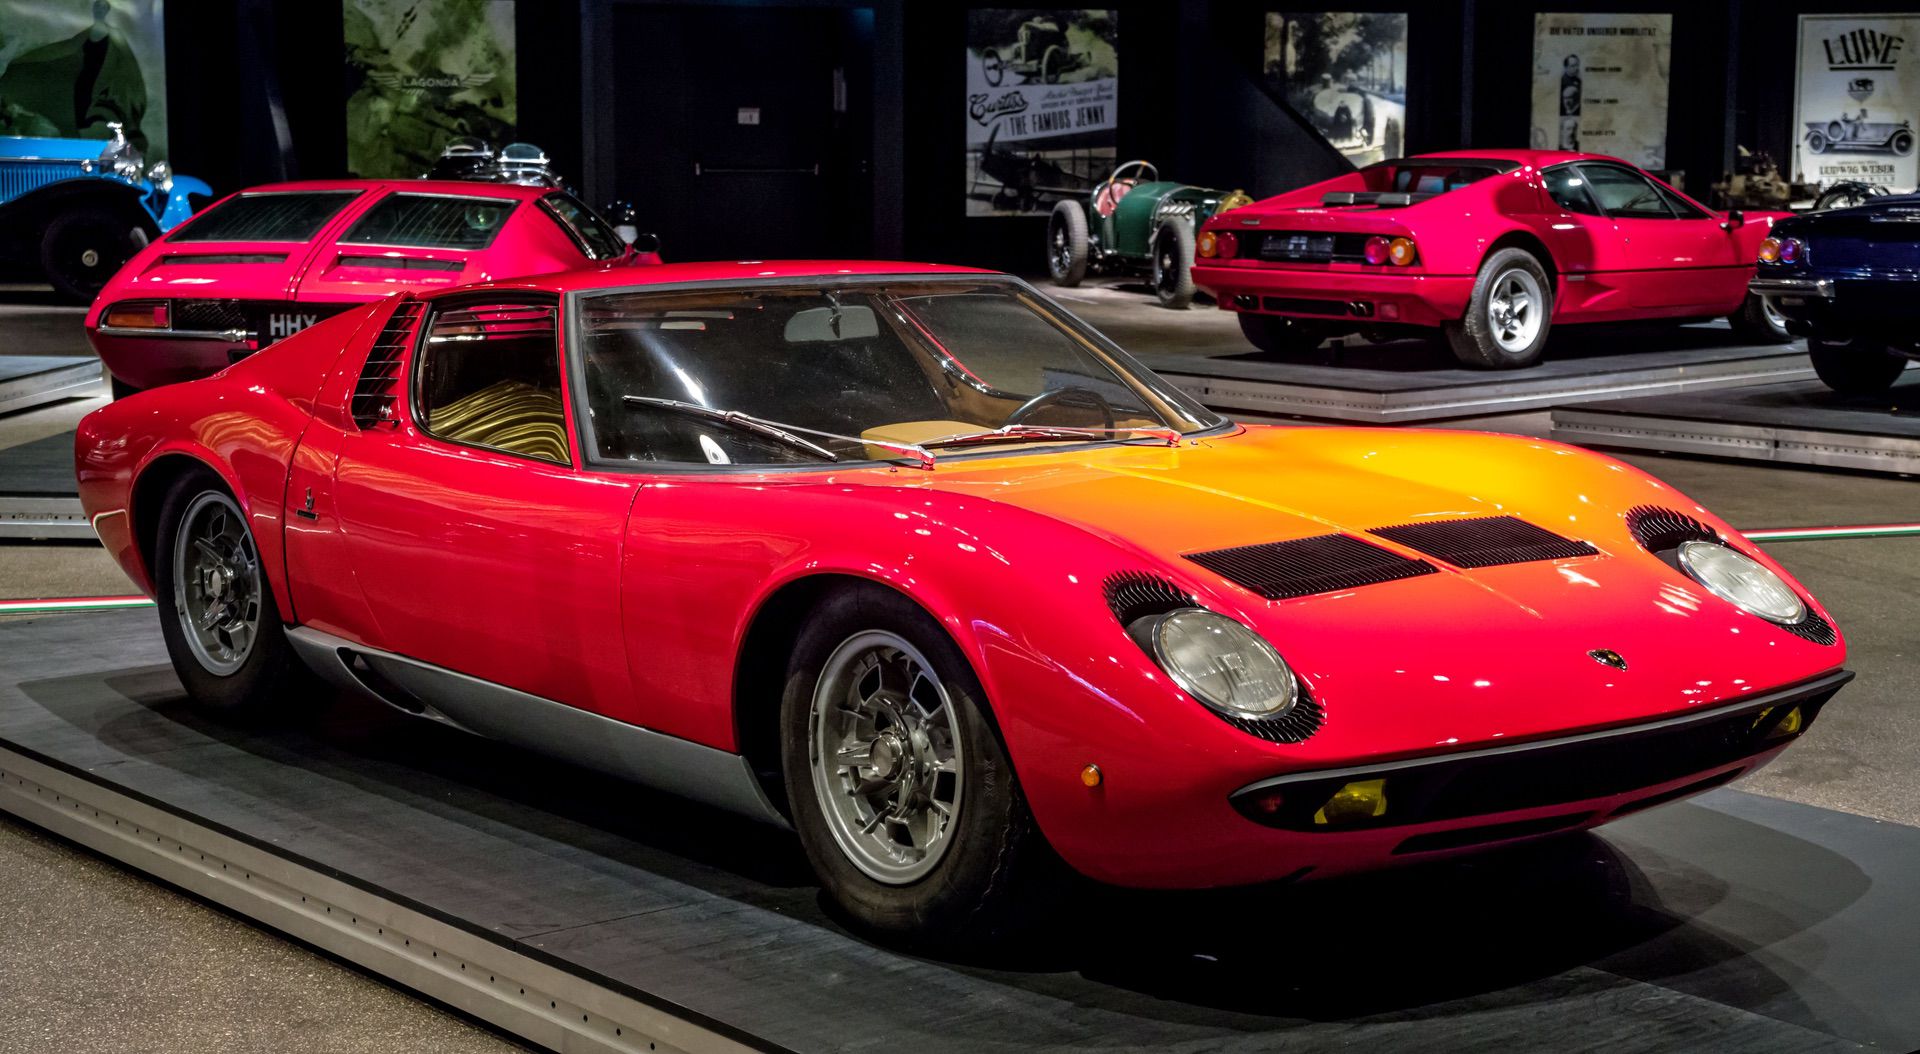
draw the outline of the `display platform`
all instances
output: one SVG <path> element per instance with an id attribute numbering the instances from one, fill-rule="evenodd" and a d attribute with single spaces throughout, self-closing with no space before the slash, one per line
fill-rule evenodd
<path id="1" fill-rule="evenodd" d="M 1552 412 L 1552 438 L 1582 445 L 1633 448 L 1892 473 L 1920 473 L 1920 369 L 1909 369 L 1905 378 L 1888 393 L 1878 396 L 1842 396 L 1813 381 L 1683 396 L 1665 396 L 1559 407 Z"/>
<path id="2" fill-rule="evenodd" d="M 91 538 L 95 537 L 79 503 L 74 476 L 74 433 L 70 431 L 0 450 L 0 537 L 25 538 Z"/>
<path id="3" fill-rule="evenodd" d="M 1553 333 L 1544 362 L 1524 370 L 1492 371 L 1461 368 L 1436 341 L 1413 340 L 1323 347 L 1310 356 L 1275 359 L 1244 346 L 1225 353 L 1212 344 L 1203 351 L 1146 350 L 1156 345 L 1134 342 L 1142 361 L 1207 405 L 1218 410 L 1378 424 L 1512 413 L 1580 402 L 1662 394 L 1703 392 L 1812 378 L 1812 370 L 1802 345 L 1739 345 L 1724 322 L 1682 326 L 1569 327 Z"/>
<path id="4" fill-rule="evenodd" d="M 104 385 L 104 371 L 100 360 L 92 356 L 24 356 L 0 355 L 0 413 L 9 413 L 60 400 L 98 394 Z"/>
<path id="5" fill-rule="evenodd" d="M 1195 895 L 1092 890 L 1031 950 L 994 961 L 954 963 L 902 954 L 853 937 L 825 909 L 793 836 L 348 698 L 258 724 L 208 718 L 185 705 L 148 610 L 0 622 L 0 807 L 546 1047 L 571 1050 L 1030 1050 L 1249 1051 L 1259 1049 L 1833 1051 L 1920 1046 L 1920 949 L 1906 923 L 1920 913 L 1920 830 L 1727 790 L 1544 845 L 1354 880 Z"/>

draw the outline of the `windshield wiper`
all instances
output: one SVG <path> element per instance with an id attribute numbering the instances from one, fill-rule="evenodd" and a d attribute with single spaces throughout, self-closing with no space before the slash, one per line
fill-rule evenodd
<path id="1" fill-rule="evenodd" d="M 1098 440 L 1123 436 L 1156 438 L 1171 446 L 1177 446 L 1183 434 L 1176 430 L 1164 427 L 1086 428 L 1055 426 L 1008 425 L 997 429 L 952 434 L 923 441 L 918 445 L 930 449 L 942 447 L 997 443 L 1042 442 L 1065 439 Z"/>
<path id="2" fill-rule="evenodd" d="M 900 452 L 915 461 L 919 468 L 932 469 L 936 458 L 919 445 L 843 435 L 764 419 L 738 411 L 716 409 L 685 401 L 647 396 L 623 395 L 623 401 L 631 404 L 653 407 L 720 422 L 741 430 L 775 440 L 791 448 L 811 453 L 827 461 L 837 462 L 843 459 L 830 450 L 795 433 L 802 433 Z"/>

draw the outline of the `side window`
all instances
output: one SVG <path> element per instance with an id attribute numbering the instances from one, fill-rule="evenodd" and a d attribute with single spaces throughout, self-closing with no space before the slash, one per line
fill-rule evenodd
<path id="1" fill-rule="evenodd" d="M 479 301 L 470 300 L 441 305 L 430 318 L 415 374 L 416 406 L 420 425 L 428 433 L 444 440 L 562 464 L 571 463 L 564 414 L 556 333 L 556 308 L 552 303 Z"/>
<path id="2" fill-rule="evenodd" d="M 1665 185 L 1656 183 L 1655 187 L 1662 199 L 1677 217 L 1684 219 L 1699 219 L 1708 218 L 1707 214 Z"/>
<path id="3" fill-rule="evenodd" d="M 1616 218 L 1651 219 L 1670 219 L 1675 218 L 1655 184 L 1635 172 L 1609 165 L 1578 165 L 1587 182 L 1588 187 L 1607 214 Z"/>
<path id="4" fill-rule="evenodd" d="M 541 205 L 589 259 L 602 260 L 617 258 L 625 252 L 626 245 L 617 232 L 587 207 L 569 194 L 558 192 L 541 199 Z"/>
<path id="5" fill-rule="evenodd" d="M 1545 171 L 1543 175 L 1546 188 L 1554 201 L 1569 212 L 1587 215 L 1600 215 L 1600 210 L 1588 192 L 1585 179 L 1577 168 L 1567 165 Z"/>

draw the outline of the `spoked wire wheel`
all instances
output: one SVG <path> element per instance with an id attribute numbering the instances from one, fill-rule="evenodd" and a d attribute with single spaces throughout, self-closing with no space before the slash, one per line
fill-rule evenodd
<path id="1" fill-rule="evenodd" d="M 870 629 L 848 638 L 831 653 L 816 683 L 808 716 L 809 756 L 812 783 L 829 830 L 846 857 L 867 876 L 883 884 L 902 885 L 918 881 L 936 867 L 952 843 L 962 806 L 964 765 L 962 720 L 933 666 L 911 643 L 891 632 Z"/>
<path id="2" fill-rule="evenodd" d="M 1521 352 L 1533 344 L 1545 315 L 1545 297 L 1539 282 L 1525 269 L 1514 267 L 1501 272 L 1494 280 L 1488 302 L 1488 328 L 1498 346 L 1509 352 Z"/>
<path id="3" fill-rule="evenodd" d="M 172 552 L 173 606 L 185 640 L 195 659 L 208 672 L 225 678 L 243 667 L 259 635 L 263 597 L 258 554 L 239 506 L 224 493 L 207 491 L 194 498 L 180 518 Z"/>

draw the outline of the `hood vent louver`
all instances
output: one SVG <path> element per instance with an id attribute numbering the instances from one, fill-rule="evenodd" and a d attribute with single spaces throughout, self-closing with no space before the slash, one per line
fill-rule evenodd
<path id="1" fill-rule="evenodd" d="M 374 341 L 350 399 L 350 409 L 356 424 L 363 430 L 386 424 L 395 424 L 393 405 L 401 378 L 401 365 L 406 352 L 411 345 L 417 324 L 424 310 L 424 303 L 407 298 L 398 305 Z"/>
<path id="2" fill-rule="evenodd" d="M 1430 521 L 1373 529 L 1370 533 L 1431 556 L 1453 566 L 1469 569 L 1595 555 L 1599 551 L 1588 543 L 1569 539 L 1511 516 L 1492 516 L 1458 520 Z"/>
<path id="3" fill-rule="evenodd" d="M 1287 599 L 1436 573 L 1434 566 L 1345 534 L 1330 534 L 1293 540 L 1187 554 L 1186 558 L 1268 599 Z"/>
<path id="4" fill-rule="evenodd" d="M 1659 553 L 1678 548 L 1685 541 L 1720 541 L 1718 533 L 1700 521 L 1682 513 L 1652 505 L 1642 505 L 1629 509 L 1624 518 L 1628 530 L 1639 543 L 1650 552 Z"/>

